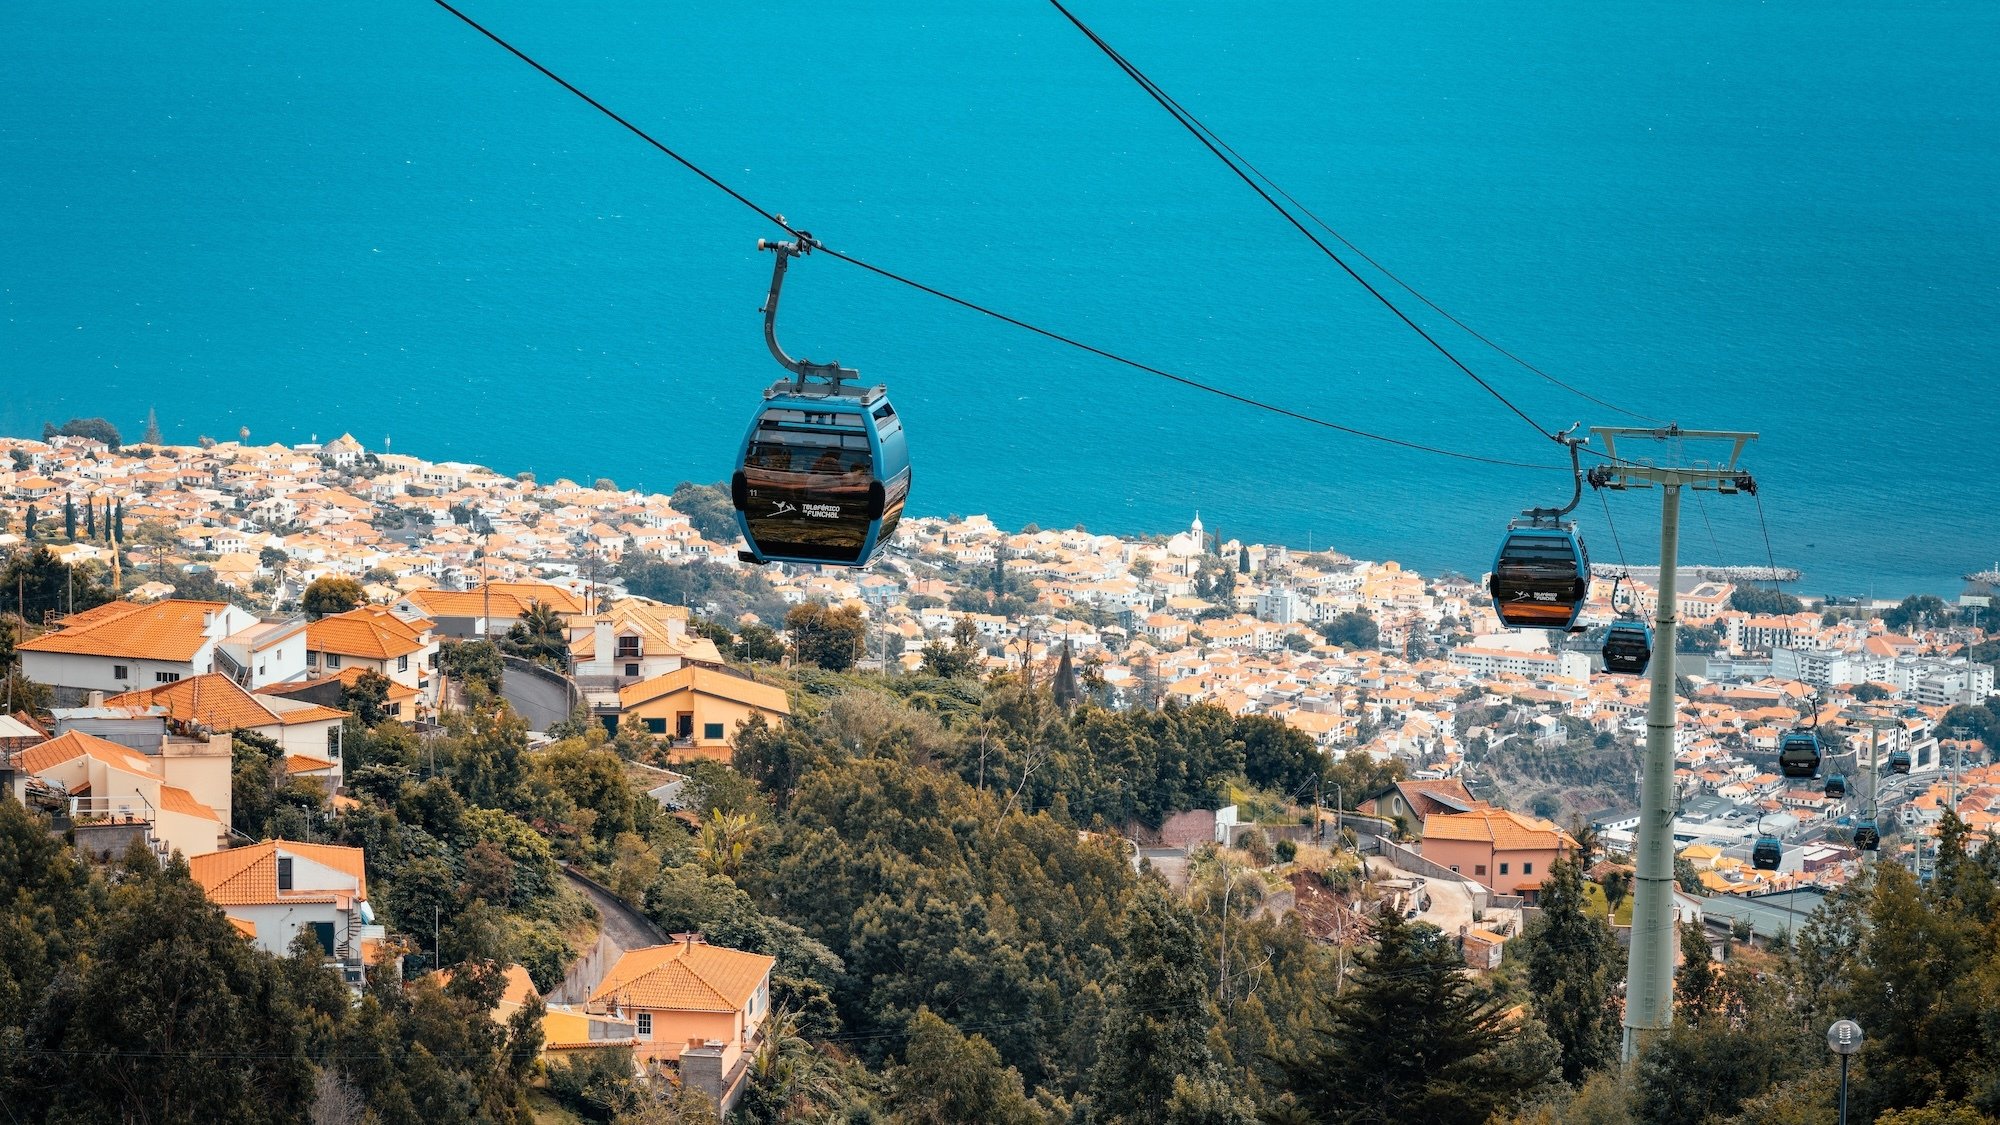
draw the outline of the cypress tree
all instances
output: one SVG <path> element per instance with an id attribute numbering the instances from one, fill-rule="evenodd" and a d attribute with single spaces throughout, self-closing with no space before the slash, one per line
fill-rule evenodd
<path id="1" fill-rule="evenodd" d="M 1576 1086 L 1592 1071 L 1615 1061 L 1620 1045 L 1619 1014 L 1611 993 L 1623 971 L 1618 946 L 1605 920 L 1584 912 L 1586 881 L 1578 858 L 1561 858 L 1552 865 L 1539 897 L 1541 914 L 1525 935 L 1529 943 L 1528 982 L 1536 1012 L 1562 1051 L 1563 1078 Z"/>
<path id="2" fill-rule="evenodd" d="M 1119 986 L 1106 1019 L 1090 1091 L 1100 1122 L 1113 1123 L 1159 1122 L 1167 1118 L 1177 1076 L 1196 1081 L 1209 1076 L 1214 1064 L 1207 1037 L 1210 1014 L 1207 960 L 1192 914 L 1155 883 L 1146 883 L 1133 898 L 1125 919 Z"/>
<path id="3" fill-rule="evenodd" d="M 115 503 L 112 519 L 113 537 L 120 542 L 125 541 L 126 535 L 124 523 L 125 515 L 121 499 Z"/>
<path id="4" fill-rule="evenodd" d="M 34 542 L 38 541 L 37 525 L 38 515 L 35 505 L 31 502 L 26 509 L 24 534 L 26 542 Z"/>
<path id="5" fill-rule="evenodd" d="M 158 424 L 155 409 L 149 406 L 145 430 L 141 442 L 150 446 L 156 446 L 164 444 L 163 437 Z"/>
<path id="6" fill-rule="evenodd" d="M 1407 923 L 1390 911 L 1379 916 L 1376 947 L 1360 957 L 1345 994 L 1327 1004 L 1328 1019 L 1305 1036 L 1306 1049 L 1280 1062 L 1295 1101 L 1313 1120 L 1354 1125 L 1443 1125 L 1481 1121 L 1512 1104 L 1542 1079 L 1511 1065 L 1506 1049 L 1516 1033 L 1497 1001 L 1484 997 L 1465 973 L 1458 952 L 1441 932 L 1426 923 Z"/>
<path id="7" fill-rule="evenodd" d="M 87 499 L 84 512 L 86 538 L 96 539 L 96 506 L 94 500 Z"/>
<path id="8" fill-rule="evenodd" d="M 64 502 L 64 517 L 65 537 L 72 542 L 76 541 L 77 523 L 77 513 L 73 498 L 65 493 Z"/>

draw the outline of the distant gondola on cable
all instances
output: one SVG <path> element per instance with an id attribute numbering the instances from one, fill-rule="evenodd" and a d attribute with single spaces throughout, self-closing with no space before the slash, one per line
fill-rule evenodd
<path id="1" fill-rule="evenodd" d="M 1872 816 L 1856 820 L 1852 834 L 1853 843 L 1859 849 L 1872 852 L 1879 850 L 1880 836 L 1876 821 Z"/>
<path id="2" fill-rule="evenodd" d="M 1493 564 L 1488 586 L 1498 617 L 1508 627 L 1573 631 L 1588 594 L 1590 567 L 1588 552 L 1573 523 L 1561 519 L 1576 507 L 1583 479 L 1576 465 L 1580 440 L 1564 439 L 1570 449 L 1576 489 L 1569 504 L 1561 508 L 1537 508 L 1524 511 L 1521 517 L 1510 522 Z"/>
<path id="3" fill-rule="evenodd" d="M 1905 775 L 1911 773 L 1913 763 L 1911 754 L 1905 750 L 1897 750 L 1890 754 L 1888 760 L 1889 771 L 1894 774 Z"/>
<path id="4" fill-rule="evenodd" d="M 1773 871 L 1778 870 L 1782 862 L 1783 849 L 1781 840 L 1776 835 L 1762 834 L 1760 829 L 1760 834 L 1755 840 L 1752 851 L 1753 867 L 1759 870 Z"/>
<path id="5" fill-rule="evenodd" d="M 1842 773 L 1833 773 L 1827 777 L 1824 787 L 1824 795 L 1831 799 L 1844 799 L 1848 791 L 1847 781 Z"/>
<path id="6" fill-rule="evenodd" d="M 1813 731 L 1800 728 L 1786 732 L 1780 741 L 1779 764 L 1783 776 L 1792 779 L 1809 779 L 1817 776 L 1821 765 L 1822 755 L 1818 737 Z"/>
<path id="7" fill-rule="evenodd" d="M 862 387 L 856 370 L 789 357 L 778 342 L 774 325 L 788 259 L 807 254 L 818 244 L 803 231 L 797 242 L 758 242 L 759 249 L 775 252 L 776 262 L 764 313 L 765 338 L 773 356 L 793 375 L 770 386 L 742 444 L 730 489 L 739 527 L 750 548 L 740 556 L 749 561 L 865 567 L 888 544 L 902 515 L 912 479 L 906 440 L 900 418 L 881 385 Z"/>
<path id="8" fill-rule="evenodd" d="M 1636 676 L 1644 675 L 1650 663 L 1652 636 L 1649 626 L 1627 607 L 1621 610 L 1618 604 L 1619 590 L 1626 576 L 1621 574 L 1614 582 L 1611 598 L 1613 609 L 1620 615 L 1608 628 L 1601 651 L 1606 670 L 1611 673 Z"/>
<path id="9" fill-rule="evenodd" d="M 1779 750 L 1779 764 L 1783 777 L 1793 779 L 1809 779 L 1817 776 L 1822 762 L 1822 748 L 1816 732 L 1821 700 L 1816 692 L 1813 697 L 1813 715 L 1810 723 L 1793 728 L 1782 735 Z"/>

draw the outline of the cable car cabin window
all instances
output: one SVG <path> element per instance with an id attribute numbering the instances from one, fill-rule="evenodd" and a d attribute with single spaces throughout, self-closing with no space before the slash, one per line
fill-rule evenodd
<path id="1" fill-rule="evenodd" d="M 761 424 L 745 460 L 744 473 L 747 496 L 745 512 L 753 537 L 765 554 L 838 562 L 858 560 L 872 522 L 869 503 L 874 468 L 867 435 L 858 429 L 863 420 L 857 414 L 813 415 L 814 419 L 851 420 L 857 429 L 844 432 L 793 429 Z"/>

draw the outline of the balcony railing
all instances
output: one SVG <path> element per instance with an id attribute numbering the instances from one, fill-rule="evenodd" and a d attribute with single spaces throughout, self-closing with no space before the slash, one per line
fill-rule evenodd
<path id="1" fill-rule="evenodd" d="M 73 796 L 69 798 L 71 822 L 78 825 L 99 823 L 130 824 L 152 824 L 155 819 L 155 810 L 143 796 L 134 794 L 127 796 Z"/>

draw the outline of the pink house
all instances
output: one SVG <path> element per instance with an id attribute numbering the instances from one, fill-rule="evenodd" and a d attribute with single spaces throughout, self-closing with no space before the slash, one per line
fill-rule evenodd
<path id="1" fill-rule="evenodd" d="M 1424 818 L 1421 853 L 1426 860 L 1442 865 L 1499 894 L 1520 894 L 1532 900 L 1551 864 L 1560 855 L 1575 850 L 1576 841 L 1551 822 L 1504 809 L 1486 808 L 1459 813 L 1432 814 Z"/>

